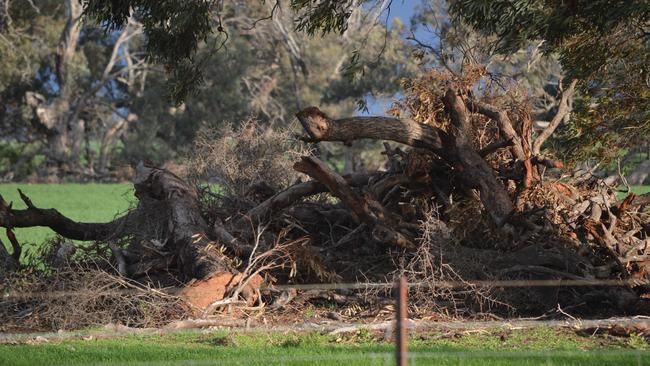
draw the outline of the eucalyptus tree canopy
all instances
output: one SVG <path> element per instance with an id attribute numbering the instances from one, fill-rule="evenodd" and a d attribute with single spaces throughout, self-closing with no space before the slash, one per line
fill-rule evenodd
<path id="1" fill-rule="evenodd" d="M 110 30 L 122 28 L 133 14 L 143 25 L 144 33 L 148 40 L 148 48 L 150 55 L 165 66 L 170 76 L 171 94 L 179 103 L 203 81 L 202 64 L 196 53 L 201 43 L 207 41 L 213 33 L 219 34 L 222 42 L 226 41 L 230 35 L 228 27 L 224 23 L 224 19 L 231 15 L 232 10 L 246 3 L 242 1 L 204 0 L 172 0 L 168 1 L 150 0 L 81 0 L 84 6 L 84 13 L 88 18 L 96 20 Z M 291 0 L 286 3 L 280 0 L 270 1 L 260 0 L 260 4 L 270 4 L 268 15 L 261 16 L 257 21 L 270 20 L 275 12 L 284 4 L 288 4 L 291 10 L 297 13 L 295 24 L 296 30 L 305 31 L 311 35 L 319 31 L 326 33 L 334 31 L 342 33 L 346 30 L 354 9 L 358 8 L 364 1 L 351 1 L 328 0 L 317 2 L 305 0 Z"/>
<path id="2" fill-rule="evenodd" d="M 481 32 L 495 37 L 494 50 L 503 54 L 511 54 L 531 41 L 542 41 L 542 51 L 558 56 L 567 78 L 580 80 L 581 96 L 576 103 L 574 116 L 563 137 L 570 142 L 568 152 L 580 159 L 595 155 L 609 157 L 618 151 L 611 146 L 624 146 L 640 142 L 650 133 L 650 2 L 646 0 L 640 1 L 618 0 L 588 0 L 566 1 L 544 0 L 503 0 L 491 1 L 458 0 L 451 1 L 450 11 L 457 21 L 466 22 Z"/>

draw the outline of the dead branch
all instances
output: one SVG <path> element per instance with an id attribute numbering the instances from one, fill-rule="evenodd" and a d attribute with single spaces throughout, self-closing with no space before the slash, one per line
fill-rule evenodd
<path id="1" fill-rule="evenodd" d="M 438 129 L 409 119 L 400 119 L 388 117 L 355 117 L 339 119 L 332 119 L 316 107 L 309 107 L 297 113 L 296 116 L 309 136 L 301 138 L 307 142 L 333 141 L 350 142 L 354 140 L 366 138 L 399 142 L 410 146 L 438 151 L 442 149 L 442 144 L 439 133 L 443 132 Z"/>
<path id="2" fill-rule="evenodd" d="M 473 100 L 469 100 L 467 104 L 470 110 L 475 113 L 479 113 L 495 121 L 499 129 L 502 138 L 506 141 L 511 141 L 511 152 L 514 158 L 522 161 L 526 159 L 524 152 L 521 138 L 514 128 L 512 123 L 505 110 L 501 110 L 496 107 L 489 104 Z"/>
<path id="3" fill-rule="evenodd" d="M 367 204 L 361 197 L 354 193 L 345 180 L 339 175 L 333 172 L 320 160 L 314 157 L 309 156 L 301 158 L 301 161 L 294 163 L 295 170 L 308 175 L 320 182 L 335 196 L 339 198 L 354 214 L 356 220 L 360 222 L 365 222 L 373 225 L 376 221 L 369 212 L 367 208 Z"/>
<path id="4" fill-rule="evenodd" d="M 252 209 L 248 211 L 244 217 L 255 225 L 266 220 L 274 214 L 290 206 L 303 198 L 325 192 L 327 191 L 327 187 L 322 183 L 318 181 L 309 181 L 295 184 L 281 192 L 276 194 Z M 352 186 L 361 186 L 367 184 L 370 178 L 370 174 L 360 173 L 357 173 L 342 177 L 346 182 Z"/>
<path id="5" fill-rule="evenodd" d="M 0 196 L 0 226 L 9 229 L 43 226 L 51 229 L 62 236 L 70 239 L 87 241 L 92 240 L 103 241 L 111 238 L 121 223 L 128 219 L 128 214 L 118 218 L 108 223 L 82 223 L 74 221 L 66 217 L 55 209 L 42 209 L 35 206 L 29 198 L 23 192 L 19 190 L 20 197 L 26 205 L 28 209 L 20 210 L 12 209 L 11 204 L 7 204 Z"/>
<path id="6" fill-rule="evenodd" d="M 462 97 L 455 88 L 448 88 L 443 99 L 453 127 L 452 134 L 453 142 L 447 142 L 445 148 L 449 152 L 445 155 L 453 157 L 452 164 L 458 171 L 463 184 L 469 188 L 475 188 L 479 190 L 481 200 L 485 208 L 497 225 L 502 225 L 512 214 L 514 207 L 503 185 L 497 180 L 496 176 L 490 167 L 472 147 L 470 139 L 471 133 L 471 127 L 468 110 Z"/>
<path id="7" fill-rule="evenodd" d="M 411 241 L 402 234 L 392 228 L 394 221 L 391 219 L 391 215 L 377 202 L 372 200 L 367 197 L 361 197 L 355 193 L 341 176 L 333 172 L 321 161 L 314 157 L 309 156 L 302 157 L 301 161 L 294 164 L 294 169 L 310 176 L 324 184 L 334 196 L 340 199 L 343 204 L 353 212 L 353 216 L 357 222 L 367 224 L 373 231 L 373 235 L 378 241 L 395 245 L 406 248 L 414 246 Z"/>
<path id="8" fill-rule="evenodd" d="M 574 79 L 566 90 L 562 92 L 561 100 L 558 106 L 558 111 L 549 124 L 537 137 L 532 144 L 532 155 L 538 155 L 544 142 L 552 135 L 568 113 L 570 112 L 569 99 L 573 96 L 578 79 Z"/>

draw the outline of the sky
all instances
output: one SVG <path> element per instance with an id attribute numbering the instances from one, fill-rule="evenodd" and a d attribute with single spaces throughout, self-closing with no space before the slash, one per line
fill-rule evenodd
<path id="1" fill-rule="evenodd" d="M 390 18 L 400 18 L 401 21 L 406 24 L 412 16 L 414 14 L 414 10 L 415 6 L 418 2 L 417 0 L 393 0 L 393 3 L 391 7 L 391 11 Z"/>
<path id="2" fill-rule="evenodd" d="M 393 0 L 392 4 L 391 4 L 388 24 L 390 25 L 395 18 L 399 18 L 403 24 L 408 25 L 416 7 L 416 6 L 421 1 L 417 0 Z M 393 98 L 383 99 L 377 99 L 370 97 L 366 98 L 368 112 L 360 111 L 357 113 L 360 115 L 386 115 L 386 110 L 390 107 Z M 420 34 L 416 32 L 419 38 L 430 36 L 430 34 Z M 383 19 L 385 20 L 386 12 Z"/>

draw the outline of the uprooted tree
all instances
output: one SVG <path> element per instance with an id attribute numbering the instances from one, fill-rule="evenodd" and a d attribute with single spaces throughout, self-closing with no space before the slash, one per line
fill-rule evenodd
<path id="1" fill-rule="evenodd" d="M 13 253 L 0 246 L 0 264 L 5 277 L 19 268 L 21 248 L 12 231 L 26 227 L 47 226 L 66 239 L 91 241 L 111 252 L 108 270 L 125 278 L 155 286 L 184 283 L 183 293 L 197 308 L 210 309 L 241 297 L 250 303 L 258 299 L 262 276 L 277 282 L 354 280 L 360 276 L 381 280 L 395 271 L 406 271 L 399 261 L 420 252 L 433 235 L 448 235 L 446 247 L 437 249 L 429 266 L 449 265 L 463 279 L 645 279 L 649 262 L 650 227 L 647 214 L 648 197 L 631 195 L 618 202 L 614 190 L 586 171 L 562 172 L 562 164 L 543 153 L 542 147 L 569 111 L 568 102 L 577 87 L 575 79 L 563 88 L 557 113 L 545 129 L 535 133 L 525 104 L 513 102 L 507 94 L 480 99 L 471 95 L 474 82 L 435 72 L 426 77 L 428 92 L 407 93 L 394 117 L 355 117 L 335 119 L 313 106 L 296 114 L 306 134 L 300 138 L 307 143 L 369 139 L 396 142 L 407 148 L 385 142 L 386 170 L 341 176 L 314 155 L 306 154 L 297 159 L 281 150 L 281 139 L 261 144 L 252 142 L 269 134 L 253 123 L 244 124 L 233 140 L 218 143 L 219 136 L 205 135 L 201 146 L 238 154 L 255 150 L 239 167 L 256 166 L 259 172 L 280 171 L 276 176 L 247 175 L 244 179 L 224 181 L 221 193 L 187 181 L 165 169 L 139 164 L 134 184 L 137 207 L 108 223 L 82 223 L 71 220 L 54 209 L 43 209 L 20 192 L 27 209 L 16 209 L 0 198 L 0 225 L 6 229 Z M 540 311 L 559 303 L 581 306 L 584 311 L 594 311 L 592 304 L 608 305 L 595 311 L 635 309 L 645 288 L 625 286 L 604 288 L 586 287 L 576 288 L 527 289 L 524 302 L 510 304 L 521 311 Z M 206 163 L 216 176 L 225 175 L 230 159 Z M 68 261 L 73 250 L 55 249 L 57 263 Z M 445 229 L 432 233 L 425 227 L 435 210 L 437 226 Z M 494 291 L 491 299 L 511 301 L 511 293 Z M 312 180 L 286 183 L 298 171 Z M 293 172 L 283 170 L 287 159 L 294 159 Z"/>

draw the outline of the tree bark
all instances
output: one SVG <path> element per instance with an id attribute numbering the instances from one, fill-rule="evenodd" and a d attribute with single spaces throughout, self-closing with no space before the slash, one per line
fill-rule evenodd
<path id="1" fill-rule="evenodd" d="M 514 211 L 514 207 L 502 183 L 498 181 L 492 169 L 472 147 L 470 137 L 472 133 L 468 110 L 463 99 L 454 88 L 449 88 L 444 99 L 446 108 L 452 122 L 452 128 L 449 135 L 442 130 L 410 120 L 385 117 L 357 117 L 338 119 L 332 119 L 315 107 L 309 107 L 297 113 L 297 117 L 309 135 L 305 140 L 314 142 L 323 141 L 334 141 L 349 142 L 357 139 L 366 138 L 396 141 L 413 147 L 428 149 L 438 155 L 457 171 L 463 183 L 467 188 L 479 190 L 482 203 L 496 224 L 500 226 L 508 220 Z"/>
<path id="2" fill-rule="evenodd" d="M 79 1 L 67 0 L 65 5 L 68 17 L 66 25 L 62 33 L 55 57 L 56 64 L 55 71 L 60 92 L 56 100 L 52 104 L 39 107 L 47 110 L 49 122 L 41 119 L 41 124 L 50 125 L 48 132 L 48 147 L 50 151 L 50 157 L 56 165 L 61 166 L 65 164 L 76 166 L 85 127 L 84 122 L 78 119 L 78 115 L 72 112 L 72 103 L 73 87 L 69 69 L 77 50 L 77 46 L 81 31 L 80 19 L 83 9 Z"/>
<path id="3" fill-rule="evenodd" d="M 554 132 L 570 111 L 570 99 L 574 94 L 577 83 L 577 79 L 574 79 L 566 90 L 562 92 L 561 100 L 558 106 L 558 111 L 549 124 L 536 138 L 532 145 L 532 154 L 537 155 L 541 152 L 541 148 L 543 144 Z"/>
<path id="4" fill-rule="evenodd" d="M 350 142 L 354 140 L 366 138 L 394 141 L 418 148 L 424 148 L 437 151 L 442 150 L 442 142 L 439 134 L 440 130 L 434 127 L 416 122 L 412 120 L 387 117 L 353 117 L 334 120 L 330 118 L 316 107 L 309 107 L 297 113 L 296 115 L 309 136 L 302 139 L 313 142 L 324 141 L 335 141 Z"/>
<path id="5" fill-rule="evenodd" d="M 168 171 L 139 164 L 136 170 L 135 187 L 135 193 L 139 200 L 162 200 L 166 202 L 168 217 L 167 238 L 174 250 L 178 253 L 179 267 L 188 278 L 205 278 L 216 272 L 225 271 L 231 271 L 230 267 L 219 253 L 216 243 L 210 240 L 207 235 L 208 229 L 207 224 L 200 214 L 197 192 L 178 177 Z"/>
<path id="6" fill-rule="evenodd" d="M 504 224 L 514 211 L 514 206 L 503 184 L 497 178 L 492 169 L 472 147 L 470 138 L 472 127 L 470 123 L 469 112 L 459 92 L 454 88 L 448 88 L 443 99 L 453 127 L 451 132 L 452 140 L 446 143 L 446 149 L 453 151 L 452 155 L 457 161 L 451 165 L 459 171 L 459 175 L 465 186 L 478 189 L 480 193 L 480 198 L 485 208 L 489 213 L 495 223 L 500 226 Z"/>
<path id="7" fill-rule="evenodd" d="M 329 169 L 322 161 L 314 157 L 309 156 L 302 157 L 301 161 L 294 164 L 294 169 L 308 175 L 322 183 L 335 196 L 352 212 L 355 220 L 359 224 L 364 224 L 371 228 L 373 237 L 378 241 L 404 248 L 414 248 L 415 246 L 411 240 L 396 230 L 397 222 L 392 217 L 391 213 L 386 210 L 382 205 L 368 197 L 363 197 L 356 194 L 342 177 Z"/>

